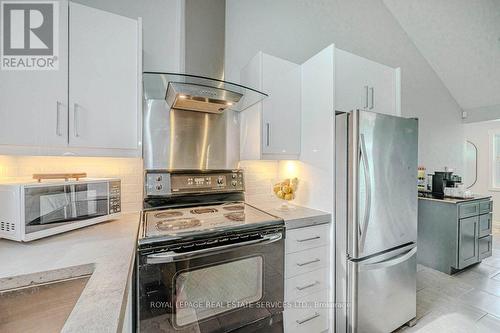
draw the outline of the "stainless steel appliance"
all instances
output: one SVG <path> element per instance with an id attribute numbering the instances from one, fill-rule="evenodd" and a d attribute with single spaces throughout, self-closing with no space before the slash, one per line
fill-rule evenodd
<path id="1" fill-rule="evenodd" d="M 29 182 L 0 184 L 0 237 L 17 241 L 29 241 L 68 231 L 109 220 L 118 217 L 121 211 L 121 181 L 117 179 L 81 179 L 77 181 L 57 181 Z"/>
<path id="2" fill-rule="evenodd" d="M 284 268 L 284 221 L 244 203 L 244 179 L 241 170 L 195 171 L 188 170 L 169 172 L 158 170 L 146 172 L 145 204 L 138 243 L 137 266 L 137 327 L 140 332 L 198 332 L 202 333 L 223 332 L 283 332 Z"/>
<path id="3" fill-rule="evenodd" d="M 159 73 L 147 72 L 143 74 L 144 80 L 144 94 L 145 98 L 143 122 L 143 148 L 144 166 L 146 170 L 158 169 L 171 170 L 198 170 L 231 169 L 235 168 L 239 159 L 239 124 L 236 112 L 240 111 L 264 99 L 267 95 L 251 88 L 228 82 L 199 76 L 168 73 Z"/>
<path id="4" fill-rule="evenodd" d="M 336 116 L 336 212 L 335 299 L 337 306 L 335 313 L 336 332 L 390 332 L 416 318 L 417 187 L 417 162 L 418 120 L 356 110 L 348 113 L 341 113 Z"/>

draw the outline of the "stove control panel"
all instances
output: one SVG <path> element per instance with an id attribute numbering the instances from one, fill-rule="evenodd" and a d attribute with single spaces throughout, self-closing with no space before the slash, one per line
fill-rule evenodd
<path id="1" fill-rule="evenodd" d="M 153 171 L 146 174 L 146 196 L 166 196 L 178 194 L 216 193 L 221 192 L 240 192 L 244 191 L 244 178 L 242 170 L 232 170 L 228 171 L 212 171 L 208 172 L 180 171 L 170 173 L 168 172 Z"/>

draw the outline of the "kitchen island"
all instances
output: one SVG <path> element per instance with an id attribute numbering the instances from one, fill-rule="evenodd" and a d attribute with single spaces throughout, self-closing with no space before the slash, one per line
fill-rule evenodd
<path id="1" fill-rule="evenodd" d="M 490 196 L 478 196 L 468 199 L 446 198 L 439 198 L 428 195 L 419 198 L 418 221 L 418 244 L 417 259 L 420 264 L 430 267 L 448 274 L 452 274 L 482 260 L 487 257 L 491 256 L 492 246 L 491 226 L 492 222 L 492 202 Z"/>
<path id="2" fill-rule="evenodd" d="M 121 332 L 130 328 L 130 312 L 130 290 L 140 217 L 139 213 L 124 214 L 118 219 L 27 243 L 21 243 L 0 239 L 0 305 L 2 296 L 20 288 L 57 284 L 62 281 L 71 281 L 81 278 L 88 279 L 62 327 L 61 332 Z M 0 320 L 0 332 L 4 325 L 13 325 L 4 327 L 5 331 L 11 331 L 20 323 L 14 319 L 19 316 L 14 309 L 2 309 L 2 320 Z M 51 324 L 44 320 L 33 323 L 21 323 L 25 332 L 31 331 L 35 332 L 48 331 L 43 326 Z M 50 305 L 56 307 L 60 303 L 56 300 Z"/>

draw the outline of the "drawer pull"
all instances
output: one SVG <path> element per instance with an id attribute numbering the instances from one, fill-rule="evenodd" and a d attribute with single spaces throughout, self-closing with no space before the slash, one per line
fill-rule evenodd
<path id="1" fill-rule="evenodd" d="M 302 239 L 298 239 L 295 241 L 300 242 L 305 242 L 314 240 L 322 238 L 319 236 L 315 236 L 313 237 Z"/>
<path id="2" fill-rule="evenodd" d="M 316 318 L 320 316 L 321 315 L 317 312 L 315 312 L 315 314 L 307 318 L 300 320 L 296 320 L 296 323 L 300 325 L 301 325 Z"/>
<path id="3" fill-rule="evenodd" d="M 310 261 L 309 261 L 301 263 L 297 263 L 297 266 L 301 267 L 304 266 L 315 263 L 322 261 L 318 258 L 315 259 Z"/>
<path id="4" fill-rule="evenodd" d="M 296 289 L 300 291 L 302 291 L 309 288 L 316 286 L 316 285 L 320 283 L 318 281 L 314 281 L 316 282 L 303 286 L 297 286 Z"/>

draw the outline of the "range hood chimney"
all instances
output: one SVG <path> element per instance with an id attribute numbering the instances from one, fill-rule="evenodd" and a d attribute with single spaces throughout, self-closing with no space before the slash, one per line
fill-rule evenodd
<path id="1" fill-rule="evenodd" d="M 185 0 L 184 13 L 184 39 L 185 43 L 184 52 L 184 72 L 190 74 L 211 78 L 224 81 L 225 38 L 225 14 L 226 0 Z"/>
<path id="2" fill-rule="evenodd" d="M 224 81 L 225 27 L 225 0 L 212 0 L 208 1 L 194 0 L 185 0 L 184 14 L 185 22 L 185 35 L 184 66 L 186 74 L 174 73 L 144 72 L 144 94 L 146 99 L 165 99 L 170 108 L 174 109 L 212 113 L 221 113 L 227 109 L 241 111 L 264 99 L 267 95 L 254 89 L 230 82 Z"/>

